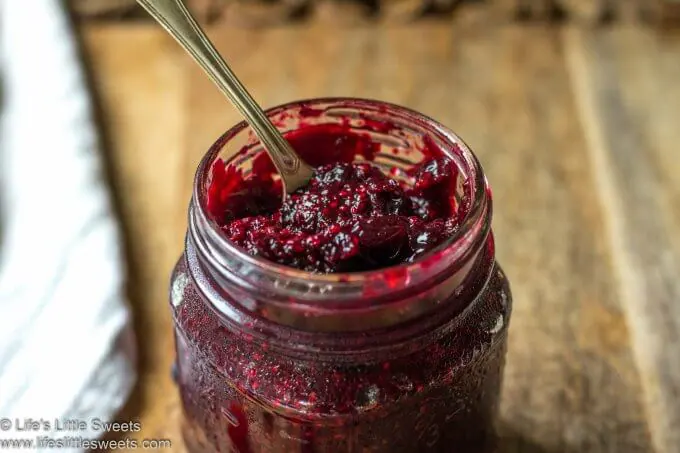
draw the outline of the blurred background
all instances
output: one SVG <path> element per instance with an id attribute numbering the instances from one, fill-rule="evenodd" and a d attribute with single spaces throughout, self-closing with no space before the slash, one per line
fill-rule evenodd
<path id="1" fill-rule="evenodd" d="M 680 1 L 664 0 L 185 0 L 224 56 L 261 105 L 269 107 L 296 99 L 326 96 L 369 97 L 404 105 L 437 119 L 463 137 L 480 158 L 494 190 L 494 223 L 498 257 L 511 280 L 515 303 L 501 412 L 505 451 L 536 453 L 678 453 L 680 447 L 680 239 Z M 182 251 L 193 175 L 200 158 L 221 133 L 241 119 L 180 47 L 131 0 L 69 0 L 101 136 L 102 159 L 124 251 L 125 293 L 136 335 L 139 378 L 118 419 L 142 421 L 141 437 L 173 438 L 174 450 L 182 451 L 178 424 L 179 402 L 170 374 L 174 351 L 170 313 L 167 306 L 169 273 Z"/>

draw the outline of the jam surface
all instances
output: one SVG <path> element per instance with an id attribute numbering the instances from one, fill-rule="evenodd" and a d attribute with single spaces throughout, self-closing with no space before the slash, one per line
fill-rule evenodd
<path id="1" fill-rule="evenodd" d="M 281 264 L 316 273 L 352 272 L 373 270 L 413 261 L 441 244 L 457 230 L 460 216 L 455 194 L 460 175 L 459 169 L 451 159 L 443 156 L 429 157 L 422 164 L 404 173 L 400 181 L 387 175 L 368 160 L 375 156 L 377 148 L 370 139 L 336 126 L 317 126 L 298 130 L 287 137 L 299 153 L 312 164 L 319 164 L 309 184 L 289 196 L 281 203 L 281 183 L 274 179 L 275 171 L 266 154 L 257 155 L 248 177 L 219 160 L 213 166 L 211 183 L 208 190 L 208 206 L 210 213 L 229 239 L 249 253 Z M 365 161 L 354 161 L 358 156 Z"/>

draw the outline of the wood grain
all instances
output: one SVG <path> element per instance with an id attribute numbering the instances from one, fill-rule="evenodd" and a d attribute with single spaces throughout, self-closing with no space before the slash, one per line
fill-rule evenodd
<path id="1" fill-rule="evenodd" d="M 612 14 L 615 5 L 619 5 L 624 2 L 613 0 L 558 0 L 558 3 L 575 22 L 591 25 L 601 22 L 607 16 Z"/>
<path id="2" fill-rule="evenodd" d="M 254 95 L 266 107 L 305 97 L 346 95 L 378 98 L 412 107 L 438 119 L 461 134 L 480 157 L 494 189 L 498 256 L 511 280 L 515 302 L 502 407 L 503 451 L 538 453 L 676 453 L 680 448 L 672 423 L 678 426 L 677 362 L 678 322 L 677 262 L 680 256 L 680 184 L 676 145 L 678 138 L 678 41 L 658 41 L 644 32 L 570 33 L 544 26 L 484 26 L 484 21 L 466 22 L 461 15 L 455 22 L 331 29 L 312 25 L 256 31 L 213 28 L 211 36 Z M 122 418 L 139 417 L 144 427 L 139 437 L 170 437 L 179 447 L 178 398 L 168 375 L 172 356 L 172 332 L 166 304 L 167 274 L 181 250 L 188 199 L 196 163 L 218 135 L 238 120 L 238 116 L 194 65 L 156 28 L 87 27 L 85 36 L 110 135 L 113 172 L 130 243 L 131 295 L 143 359 L 139 390 Z"/>
<path id="3" fill-rule="evenodd" d="M 599 192 L 608 224 L 610 248 L 619 280 L 620 296 L 632 330 L 632 344 L 644 388 L 652 432 L 658 451 L 678 451 L 680 440 L 680 355 L 675 345 L 680 344 L 680 241 L 677 234 L 680 230 L 680 183 L 677 144 L 680 137 L 677 119 L 680 112 L 680 91 L 674 86 L 680 78 L 680 63 L 677 52 L 680 40 L 671 36 L 669 41 L 630 30 L 592 34 L 571 30 L 565 35 L 571 55 L 570 64 L 589 142 Z"/>

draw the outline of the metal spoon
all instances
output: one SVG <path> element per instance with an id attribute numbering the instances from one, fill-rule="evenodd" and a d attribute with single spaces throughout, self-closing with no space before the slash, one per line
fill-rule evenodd
<path id="1" fill-rule="evenodd" d="M 261 141 L 281 176 L 285 191 L 289 194 L 308 183 L 313 173 L 313 168 L 300 158 L 268 118 L 225 62 L 181 0 L 137 0 L 139 4 L 147 10 L 152 17 L 162 25 L 197 62 L 217 86 L 239 110 Z"/>

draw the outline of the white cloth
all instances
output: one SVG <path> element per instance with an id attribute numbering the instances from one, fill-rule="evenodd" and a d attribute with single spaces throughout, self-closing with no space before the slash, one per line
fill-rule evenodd
<path id="1" fill-rule="evenodd" d="M 118 231 L 103 175 L 99 141 L 76 44 L 67 13 L 59 0 L 0 0 L 0 109 L 2 122 L 0 132 L 0 418 L 18 419 L 112 419 L 128 397 L 135 380 L 135 349 L 127 306 L 123 294 L 123 268 Z M 0 439 L 27 437 L 14 428 L 0 431 Z M 69 433 L 93 439 L 103 434 L 92 429 Z M 63 436 L 52 427 L 51 432 L 43 429 L 33 434 Z M 59 452 L 80 450 L 61 448 Z"/>

